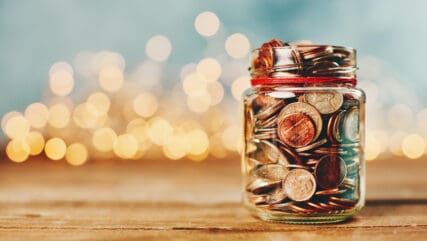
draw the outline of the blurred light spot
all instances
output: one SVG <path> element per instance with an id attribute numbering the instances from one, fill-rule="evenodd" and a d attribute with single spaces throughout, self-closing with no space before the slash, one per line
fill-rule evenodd
<path id="1" fill-rule="evenodd" d="M 173 135 L 165 141 L 165 144 L 164 144 L 162 149 L 165 156 L 170 159 L 175 160 L 183 158 L 186 155 L 188 146 L 189 146 L 188 140 L 186 136 L 181 134 L 182 135 Z"/>
<path id="2" fill-rule="evenodd" d="M 129 159 L 131 158 L 137 153 L 138 149 L 138 145 L 137 141 L 135 137 L 129 134 L 123 134 L 118 136 L 114 144 L 114 148 L 113 149 L 115 154 L 119 157 L 125 159 Z"/>
<path id="3" fill-rule="evenodd" d="M 181 80 L 184 80 L 188 75 L 193 73 L 196 72 L 197 66 L 197 65 L 193 63 L 189 63 L 191 64 L 188 64 L 182 67 L 182 68 L 180 72 L 180 76 Z"/>
<path id="4" fill-rule="evenodd" d="M 423 138 L 420 135 L 416 134 L 412 134 L 405 137 L 402 142 L 402 150 L 405 155 L 406 156 L 411 159 L 416 159 L 420 157 L 424 154 L 425 142 Z"/>
<path id="5" fill-rule="evenodd" d="M 141 88 L 149 89 L 156 85 L 160 83 L 162 73 L 162 69 L 160 64 L 156 62 L 152 61 L 144 61 L 143 63 L 138 66 L 136 70 L 132 73 L 131 78 L 134 82 L 135 80 Z"/>
<path id="6" fill-rule="evenodd" d="M 225 44 L 225 48 L 227 53 L 232 57 L 237 59 L 245 57 L 249 52 L 250 48 L 250 44 L 248 38 L 244 35 L 240 33 L 236 33 L 228 37 Z"/>
<path id="7" fill-rule="evenodd" d="M 221 136 L 221 139 L 223 144 L 225 148 L 231 151 L 239 151 L 240 146 L 240 142 L 242 142 L 241 138 L 242 134 L 241 127 L 238 125 L 229 125 L 223 132 Z"/>
<path id="8" fill-rule="evenodd" d="M 197 162 L 203 161 L 204 160 L 208 157 L 209 153 L 208 149 L 206 149 L 206 151 L 202 153 L 197 155 L 194 155 L 190 153 L 186 156 L 191 160 Z"/>
<path id="9" fill-rule="evenodd" d="M 30 124 L 27 119 L 26 119 L 20 114 L 18 115 L 13 116 L 6 121 L 4 129 L 5 134 L 11 139 L 23 139 L 29 133 L 30 129 Z"/>
<path id="10" fill-rule="evenodd" d="M 237 78 L 232 84 L 231 89 L 233 97 L 237 100 L 241 100 L 243 92 L 250 87 L 250 78 L 245 76 L 244 76 Z"/>
<path id="11" fill-rule="evenodd" d="M 226 157 L 227 153 L 227 151 L 224 147 L 223 143 L 222 142 L 222 135 L 219 133 L 215 133 L 210 139 L 210 146 L 209 151 L 214 157 L 218 158 L 222 158 Z"/>
<path id="12" fill-rule="evenodd" d="M 195 72 L 196 73 L 189 74 L 183 81 L 183 89 L 185 93 L 189 96 L 200 96 L 205 94 L 207 89 L 207 83 L 203 76 Z"/>
<path id="13" fill-rule="evenodd" d="M 92 105 L 96 110 L 98 115 L 102 115 L 107 114 L 107 113 L 109 110 L 111 103 L 111 102 L 108 96 L 105 94 L 101 92 L 94 92 L 96 93 L 92 93 L 88 98 L 86 102 Z"/>
<path id="14" fill-rule="evenodd" d="M 220 23 L 219 19 L 216 14 L 212 12 L 207 11 L 199 14 L 196 18 L 194 24 L 196 30 L 200 35 L 208 37 L 216 34 L 219 28 L 220 24 Z"/>
<path id="15" fill-rule="evenodd" d="M 74 59 L 73 64 L 75 66 L 76 72 L 85 77 L 88 78 L 92 77 L 92 74 L 100 72 L 98 71 L 100 70 L 94 71 L 93 72 L 93 68 L 92 64 L 95 54 L 91 52 L 86 51 L 82 51 L 77 54 Z"/>
<path id="16" fill-rule="evenodd" d="M 207 87 L 207 92 L 209 93 L 210 99 L 210 105 L 213 106 L 217 105 L 218 104 L 223 100 L 224 96 L 224 89 L 221 83 L 214 81 L 216 82 L 209 83 Z"/>
<path id="17" fill-rule="evenodd" d="M 124 81 L 124 78 L 122 70 L 115 66 L 106 66 L 100 70 L 98 80 L 100 85 L 103 90 L 110 92 L 116 92 L 121 89 Z"/>
<path id="18" fill-rule="evenodd" d="M 156 61 L 161 62 L 162 62 L 168 59 L 172 49 L 172 46 L 169 39 L 167 37 L 160 35 L 156 35 L 149 39 L 146 45 L 145 50 L 148 57 Z"/>
<path id="19" fill-rule="evenodd" d="M 40 132 L 36 131 L 33 131 L 29 132 L 25 139 L 25 141 L 29 146 L 31 155 L 36 155 L 40 154 L 43 150 L 44 149 L 45 141 L 43 136 Z"/>
<path id="20" fill-rule="evenodd" d="M 151 146 L 151 143 L 148 132 L 149 131 L 147 122 L 141 118 L 137 118 L 129 122 L 126 128 L 126 132 L 132 135 L 137 139 L 138 145 L 138 150 L 141 157 Z"/>
<path id="21" fill-rule="evenodd" d="M 173 132 L 173 128 L 169 122 L 159 117 L 155 117 L 155 118 L 149 120 L 148 125 L 148 132 L 150 140 L 154 143 L 158 145 L 163 145 L 166 141 L 172 134 Z"/>
<path id="22" fill-rule="evenodd" d="M 213 82 L 219 79 L 222 70 L 220 64 L 216 59 L 212 58 L 206 58 L 204 59 L 203 59 L 198 63 L 196 68 L 198 73 L 204 77 L 208 82 Z"/>
<path id="23" fill-rule="evenodd" d="M 198 113 L 203 113 L 209 110 L 209 108 L 211 105 L 211 98 L 209 94 L 207 92 L 205 95 L 193 96 L 188 96 L 187 99 L 187 105 L 189 109 L 193 112 Z"/>
<path id="24" fill-rule="evenodd" d="M 65 156 L 67 147 L 66 146 L 65 142 L 61 139 L 56 137 L 51 139 L 50 139 L 46 142 L 45 147 L 45 153 L 48 158 L 54 160 L 59 160 L 63 158 Z"/>
<path id="25" fill-rule="evenodd" d="M 101 152 L 108 152 L 113 150 L 113 147 L 115 142 L 117 138 L 117 136 L 114 130 L 110 128 L 101 128 L 94 131 L 92 138 L 92 143 L 96 150 L 100 151 Z"/>
<path id="26" fill-rule="evenodd" d="M 158 107 L 158 102 L 157 98 L 153 94 L 146 92 L 147 93 L 142 93 L 136 96 L 133 102 L 133 108 L 135 112 L 139 115 L 143 117 L 151 117 L 157 111 Z"/>
<path id="27" fill-rule="evenodd" d="M 410 107 L 404 104 L 397 104 L 393 106 L 392 106 L 388 112 L 387 114 L 389 123 L 391 127 L 398 129 L 405 129 L 409 127 L 412 123 L 413 119 L 413 112 Z"/>
<path id="28" fill-rule="evenodd" d="M 209 139 L 206 133 L 200 129 L 196 129 L 191 131 L 187 134 L 187 138 L 189 142 L 190 146 L 189 153 L 191 155 L 200 155 L 207 151 L 209 147 Z"/>
<path id="29" fill-rule="evenodd" d="M 402 146 L 402 141 L 407 135 L 408 134 L 402 131 L 396 131 L 396 132 L 392 134 L 389 140 L 389 148 L 391 153 L 397 156 L 401 156 L 403 155 Z"/>
<path id="30" fill-rule="evenodd" d="M 87 161 L 88 157 L 88 151 L 86 147 L 83 144 L 79 143 L 74 143 L 67 147 L 65 158 L 68 163 L 74 166 L 79 166 L 83 164 Z"/>
<path id="31" fill-rule="evenodd" d="M 125 67 L 125 61 L 122 55 L 118 53 L 109 51 L 101 51 L 97 53 L 96 54 L 92 60 L 92 69 L 93 73 L 99 73 L 102 69 L 110 67 L 114 67 L 120 70 L 120 71 L 124 71 Z"/>
<path id="32" fill-rule="evenodd" d="M 57 71 L 50 75 L 49 84 L 51 90 L 55 95 L 62 96 L 66 96 L 72 92 L 74 85 L 74 80 L 72 74 L 67 71 L 63 70 L 60 71 Z"/>
<path id="33" fill-rule="evenodd" d="M 44 104 L 40 103 L 33 103 L 27 107 L 24 114 L 26 119 L 27 119 L 32 127 L 37 128 L 43 128 L 47 123 L 49 116 L 49 111 L 47 107 Z"/>
<path id="34" fill-rule="evenodd" d="M 13 139 L 7 144 L 6 149 L 6 153 L 9 159 L 13 161 L 18 163 L 23 162 L 28 159 L 30 152 L 30 148 L 28 144 L 22 139 Z"/>
<path id="35" fill-rule="evenodd" d="M 5 126 L 6 128 L 6 123 L 8 122 L 10 118 L 17 116 L 21 116 L 23 115 L 19 112 L 15 111 L 10 111 L 12 112 L 9 112 L 3 115 L 1 122 L 1 127 L 4 133 L 6 133 Z"/>
<path id="36" fill-rule="evenodd" d="M 58 72 L 64 72 L 62 71 L 68 72 L 72 77 L 74 73 L 72 67 L 69 63 L 65 62 L 64 62 L 60 61 L 62 62 L 57 62 L 52 65 L 49 71 L 49 76 L 51 76 Z"/>
<path id="37" fill-rule="evenodd" d="M 427 108 L 425 108 L 418 112 L 418 113 L 416 117 L 417 123 L 417 128 L 424 132 L 427 132 Z"/>
<path id="38" fill-rule="evenodd" d="M 65 105 L 61 104 L 55 104 L 49 108 L 49 115 L 48 122 L 52 127 L 59 128 L 63 128 L 68 125 L 70 118 L 70 112 L 68 108 Z"/>
<path id="39" fill-rule="evenodd" d="M 379 149 L 380 153 L 385 152 L 389 144 L 389 140 L 390 138 L 387 132 L 383 130 L 370 130 L 367 132 L 369 132 L 374 136 L 378 143 L 380 148 Z"/>
<path id="40" fill-rule="evenodd" d="M 369 161 L 376 159 L 380 153 L 381 149 L 381 145 L 373 134 L 367 131 L 366 136 L 365 154 L 365 158 L 368 162 Z"/>
<path id="41" fill-rule="evenodd" d="M 73 119 L 76 125 L 82 128 L 91 128 L 100 127 L 104 124 L 106 120 L 106 116 L 101 114 L 100 115 L 97 111 L 96 107 L 89 103 L 85 102 L 85 103 L 80 104 L 74 109 L 73 114 Z"/>

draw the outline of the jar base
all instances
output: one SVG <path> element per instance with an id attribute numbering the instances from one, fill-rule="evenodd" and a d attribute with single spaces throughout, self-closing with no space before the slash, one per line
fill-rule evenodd
<path id="1" fill-rule="evenodd" d="M 252 215 L 253 216 L 260 219 L 264 221 L 280 223 L 295 224 L 326 224 L 339 223 L 347 221 L 351 219 L 354 215 L 361 208 L 357 208 L 347 212 L 339 214 L 326 214 L 324 215 L 320 214 L 316 215 L 312 214 L 313 215 L 308 215 L 294 214 L 276 211 L 272 211 L 260 210 L 249 205 L 245 205 Z"/>

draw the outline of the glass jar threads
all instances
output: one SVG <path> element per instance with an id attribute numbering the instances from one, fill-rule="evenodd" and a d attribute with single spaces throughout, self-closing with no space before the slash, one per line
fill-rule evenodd
<path id="1" fill-rule="evenodd" d="M 245 92 L 243 97 L 244 113 L 244 149 L 242 157 L 242 167 L 244 183 L 243 202 L 252 214 L 264 220 L 293 223 L 329 223 L 342 221 L 352 216 L 364 206 L 365 186 L 364 142 L 365 98 L 364 92 L 356 88 L 356 52 L 352 48 L 324 45 L 308 45 L 288 44 L 274 39 L 254 51 L 250 70 L 252 87 Z"/>

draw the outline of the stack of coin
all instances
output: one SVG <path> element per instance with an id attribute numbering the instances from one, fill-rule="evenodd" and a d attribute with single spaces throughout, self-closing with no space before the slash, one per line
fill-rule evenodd
<path id="1" fill-rule="evenodd" d="M 273 39 L 268 42 L 263 44 L 259 49 L 254 50 L 250 69 L 252 77 L 256 78 L 265 77 L 278 77 L 301 76 L 318 76 L 351 77 L 355 77 L 356 68 L 355 59 L 355 50 L 350 48 L 326 45 L 307 45 L 295 43 L 293 44 L 284 43 L 277 39 Z"/>
<path id="2" fill-rule="evenodd" d="M 253 98 L 245 98 L 245 135 L 246 146 L 244 160 L 246 183 L 245 189 L 247 202 L 256 207 L 268 210 L 299 214 L 340 213 L 349 211 L 355 207 L 360 197 L 359 181 L 360 169 L 360 156 L 361 150 L 359 134 L 359 109 L 363 103 L 359 103 L 358 97 L 343 93 L 339 88 L 331 88 L 327 90 L 309 89 L 303 91 L 296 91 L 288 98 L 279 98 L 268 90 L 254 94 Z M 309 51 L 301 53 L 304 58 L 317 59 L 323 56 L 318 54 L 316 48 Z"/>

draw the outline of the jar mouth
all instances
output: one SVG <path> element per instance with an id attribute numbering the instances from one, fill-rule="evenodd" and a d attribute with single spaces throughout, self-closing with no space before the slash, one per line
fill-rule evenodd
<path id="1" fill-rule="evenodd" d="M 252 78 L 268 78 L 324 77 L 355 78 L 357 69 L 356 60 L 356 49 L 349 47 L 328 45 L 308 44 L 288 44 L 284 43 L 283 46 L 272 46 L 266 43 L 260 48 L 252 50 L 251 66 L 249 70 L 251 74 Z"/>

